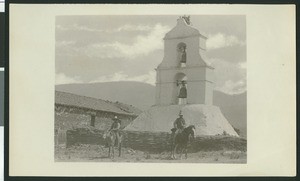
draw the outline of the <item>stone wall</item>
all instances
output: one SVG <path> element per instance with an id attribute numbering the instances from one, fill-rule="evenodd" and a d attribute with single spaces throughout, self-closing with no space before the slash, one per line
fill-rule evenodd
<path id="1" fill-rule="evenodd" d="M 123 128 L 127 126 L 131 121 L 137 117 L 138 116 L 124 115 L 116 114 L 111 112 L 97 111 L 89 110 L 89 109 L 73 107 L 74 106 L 58 105 L 56 103 L 55 108 L 55 144 L 66 144 L 66 138 L 63 138 L 67 130 L 74 130 L 80 128 L 84 128 L 91 127 L 91 115 L 95 115 L 95 122 L 93 128 L 95 129 L 102 130 L 106 130 L 110 128 L 110 127 L 113 122 L 112 118 L 116 115 L 118 115 L 118 117 L 121 121 L 121 128 Z"/>
<path id="2" fill-rule="evenodd" d="M 151 153 L 158 153 L 171 150 L 171 134 L 162 132 L 160 133 L 145 132 L 131 131 L 122 131 L 123 138 L 123 147 L 131 148 L 137 150 L 143 151 Z M 233 150 L 246 151 L 246 140 L 242 138 L 227 136 L 204 136 L 202 137 L 196 137 L 194 141 L 189 145 L 189 152 L 208 151 Z M 67 147 L 78 144 L 94 144 L 105 145 L 105 141 L 102 136 L 103 136 L 104 131 L 100 130 L 95 130 L 94 129 L 92 133 L 89 129 L 78 129 L 67 131 Z"/>

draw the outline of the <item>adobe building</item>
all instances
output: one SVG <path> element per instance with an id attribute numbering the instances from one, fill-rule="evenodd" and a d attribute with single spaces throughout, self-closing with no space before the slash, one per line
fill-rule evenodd
<path id="1" fill-rule="evenodd" d="M 197 29 L 192 26 L 189 17 L 184 16 L 177 19 L 177 25 L 164 36 L 164 56 L 162 62 L 157 66 L 156 84 L 155 105 L 141 114 L 125 128 L 125 130 L 136 131 L 163 132 L 169 132 L 173 125 L 173 123 L 178 116 L 180 110 L 188 125 L 195 125 L 196 129 L 196 135 L 218 135 L 227 134 L 225 135 L 239 136 L 223 115 L 218 107 L 212 105 L 213 100 L 214 68 L 205 62 L 206 43 L 207 37 L 199 32 Z"/>
<path id="2" fill-rule="evenodd" d="M 74 94 L 60 91 L 55 91 L 55 144 L 66 144 L 66 132 L 69 130 L 73 130 L 79 128 L 86 128 L 90 129 L 92 128 L 100 130 L 108 130 L 113 122 L 113 119 L 116 115 L 121 121 L 121 128 L 124 128 L 140 114 L 140 110 L 132 106 L 117 102 L 112 102 L 103 100 Z"/>

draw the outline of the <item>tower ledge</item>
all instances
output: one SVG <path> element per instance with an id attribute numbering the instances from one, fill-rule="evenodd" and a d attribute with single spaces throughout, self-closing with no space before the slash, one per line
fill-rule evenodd
<path id="1" fill-rule="evenodd" d="M 179 70 L 192 69 L 202 67 L 208 68 L 213 70 L 215 69 L 212 65 L 208 64 L 205 62 L 204 61 L 205 65 L 190 65 L 185 67 L 171 66 L 166 67 L 168 66 L 163 66 L 160 64 L 157 69 L 162 70 L 168 70 L 172 69 L 175 70 Z"/>

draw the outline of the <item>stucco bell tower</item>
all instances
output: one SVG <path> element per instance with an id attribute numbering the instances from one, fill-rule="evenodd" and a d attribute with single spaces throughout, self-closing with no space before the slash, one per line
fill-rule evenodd
<path id="1" fill-rule="evenodd" d="M 178 114 L 182 114 L 185 120 L 187 125 L 194 125 L 196 129 L 195 135 L 199 136 L 204 135 L 221 135 L 225 133 L 234 136 L 238 136 L 234 129 L 220 111 L 219 107 L 213 105 L 213 67 L 209 66 L 205 61 L 206 43 L 207 38 L 203 35 L 195 28 L 191 24 L 189 17 L 184 16 L 177 19 L 177 25 L 164 36 L 164 56 L 162 61 L 156 69 L 157 73 L 156 80 L 156 90 L 155 105 L 146 110 L 142 113 L 123 130 L 136 131 L 159 132 L 165 132 L 169 133 L 171 128 L 174 126 L 174 121 L 178 118 Z"/>
<path id="2" fill-rule="evenodd" d="M 180 17 L 177 20 L 177 25 L 164 36 L 164 57 L 161 63 L 157 68 L 155 105 L 171 105 L 178 104 L 180 91 L 184 83 L 186 91 L 185 92 L 186 100 L 183 104 L 199 104 L 212 105 L 213 93 L 213 67 L 209 66 L 204 60 L 206 49 L 206 41 L 207 37 L 199 33 L 197 29 L 192 26 L 188 17 Z"/>

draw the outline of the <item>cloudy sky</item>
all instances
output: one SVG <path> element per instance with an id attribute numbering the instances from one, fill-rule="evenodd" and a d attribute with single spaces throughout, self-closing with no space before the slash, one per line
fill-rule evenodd
<path id="1" fill-rule="evenodd" d="M 81 83 L 107 82 L 114 81 L 139 81 L 155 85 L 155 73 L 154 69 L 162 61 L 163 55 L 163 36 L 176 25 L 176 21 L 179 16 L 156 16 L 60 16 L 56 17 L 56 84 Z M 207 45 L 207 62 L 211 63 L 215 68 L 215 89 L 228 94 L 236 94 L 246 91 L 246 16 L 197 16 L 191 15 L 191 23 L 201 32 L 208 36 Z"/>

